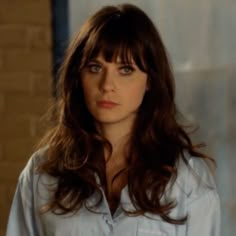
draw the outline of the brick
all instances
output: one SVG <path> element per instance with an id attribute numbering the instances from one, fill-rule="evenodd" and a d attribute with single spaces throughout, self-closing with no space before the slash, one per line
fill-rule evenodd
<path id="1" fill-rule="evenodd" d="M 51 74 L 47 73 L 33 73 L 31 74 L 32 86 L 32 90 L 33 94 L 38 94 L 52 96 L 52 83 L 53 79 Z"/>
<path id="2" fill-rule="evenodd" d="M 5 230 L 9 215 L 9 213 L 12 202 L 16 187 L 15 180 L 14 183 L 10 184 L 10 185 L 7 183 L 1 183 L 0 186 L 0 194 L 1 198 L 0 203 L 0 210 L 1 208 L 0 215 L 0 230 L 1 228 L 0 234 L 1 236 L 5 236 L 6 234 Z"/>
<path id="3" fill-rule="evenodd" d="M 12 92 L 19 92 L 30 93 L 30 92 L 32 89 L 31 83 L 30 74 L 29 72 L 6 72 L 2 71 L 1 73 L 0 71 L 0 91 L 5 92 L 11 91 Z M 0 96 L 0 108 L 1 106 L 1 94 Z M 1 107 L 0 109 L 1 111 Z"/>
<path id="4" fill-rule="evenodd" d="M 29 0 L 1 0 L 0 9 L 0 110 L 0 197 L 0 236 L 4 236 L 6 234 L 5 230 L 10 207 L 15 190 L 15 186 L 19 175 L 29 157 L 40 134 L 45 130 L 42 125 L 39 118 L 46 109 L 47 104 L 47 100 L 51 95 L 51 75 L 52 67 L 51 46 L 52 44 L 50 6 L 51 1 L 45 0 L 41 1 Z"/>
<path id="5" fill-rule="evenodd" d="M 48 27 L 44 26 L 19 25 L 16 25 L 7 24 L 3 25 L 0 25 L 0 47 L 4 47 L 23 48 L 30 48 L 47 49 L 51 49 L 52 40 L 51 39 L 51 29 L 50 24 Z"/>
<path id="6" fill-rule="evenodd" d="M 1 184 L 0 187 L 1 200 L 0 201 L 0 209 L 1 209 L 0 213 L 0 228 L 3 229 L 3 227 L 1 227 L 1 226 L 5 226 L 6 223 L 5 220 L 7 218 L 6 214 L 9 209 L 8 206 L 6 209 L 7 195 L 7 191 L 6 184 Z"/>
<path id="7" fill-rule="evenodd" d="M 14 115 L 19 116 L 22 114 L 30 116 L 31 115 L 35 114 L 41 116 L 47 111 L 49 103 L 49 101 L 48 97 L 42 96 L 30 96 L 23 94 L 11 93 L 9 93 L 5 95 L 5 112 L 9 115 Z"/>
<path id="8" fill-rule="evenodd" d="M 0 194 L 1 198 L 0 205 L 0 209 L 2 209 L 2 208 L 5 204 L 7 196 L 7 191 L 6 184 L 1 184 L 0 187 Z"/>
<path id="9" fill-rule="evenodd" d="M 9 213 L 12 203 L 13 198 L 16 188 L 16 180 L 13 181 L 15 182 L 10 184 L 6 183 L 0 184 L 0 192 L 1 196 L 0 207 L 1 210 L 0 215 L 0 228 L 2 229 L 6 229 L 6 226 L 9 215 Z"/>
<path id="10" fill-rule="evenodd" d="M 31 27 L 28 32 L 28 36 L 29 44 L 28 46 L 31 48 L 44 49 L 51 49 L 52 44 L 51 33 L 51 28 L 50 26 L 48 27 Z"/>
<path id="11" fill-rule="evenodd" d="M 1 194 L 0 209 L 2 210 L 3 208 L 6 204 L 8 196 L 9 196 L 8 187 L 6 183 L 4 183 L 0 185 L 0 196 Z"/>
<path id="12" fill-rule="evenodd" d="M 12 1 L 3 1 L 2 3 L 1 1 L 0 16 L 0 21 L 3 25 L 3 23 L 12 24 L 24 24 L 43 25 L 49 25 L 51 20 L 50 11 L 50 1 L 15 1 L 13 6 Z"/>
<path id="13" fill-rule="evenodd" d="M 8 182 L 8 183 L 15 184 L 20 174 L 20 173 L 23 169 L 26 164 L 27 161 L 21 162 L 1 162 L 0 165 L 1 170 L 0 175 L 0 183 L 1 185 Z"/>
<path id="14" fill-rule="evenodd" d="M 25 47 L 29 44 L 28 41 L 28 34 L 27 27 L 23 26 L 13 25 L 6 24 L 4 25 L 0 25 L 0 36 L 1 34 L 0 41 L 0 47 Z"/>
<path id="15" fill-rule="evenodd" d="M 3 146 L 1 142 L 0 145 L 0 161 L 4 160 Z"/>
<path id="16" fill-rule="evenodd" d="M 12 71 L 18 71 L 25 72 L 29 71 L 38 72 L 46 72 L 50 73 L 52 68 L 51 53 L 47 50 L 35 50 L 15 49 L 9 49 L 3 52 L 3 62 L 2 68 L 5 72 Z"/>
<path id="17" fill-rule="evenodd" d="M 38 140 L 39 139 L 29 137 L 25 137 L 19 138 L 18 139 L 13 137 L 12 139 L 8 140 L 7 141 L 7 142 L 2 141 L 3 156 L 2 160 L 5 161 L 11 162 L 15 161 L 17 162 L 22 161 L 26 161 L 30 156 Z"/>
<path id="18" fill-rule="evenodd" d="M 1 92 L 0 95 L 0 114 L 4 112 L 4 96 Z M 1 84 L 1 79 L 0 82 Z"/>
<path id="19" fill-rule="evenodd" d="M 3 67 L 3 54 L 1 50 L 1 47 L 0 49 L 0 71 Z"/>
<path id="20" fill-rule="evenodd" d="M 1 142 L 14 138 L 30 137 L 31 135 L 30 125 L 29 118 L 22 115 L 23 116 L 17 115 L 19 116 L 13 116 L 9 114 L 5 115 L 6 116 L 1 117 L 1 123 L 0 142 Z"/>
<path id="21" fill-rule="evenodd" d="M 6 194 L 7 199 L 13 200 L 12 199 L 12 198 L 14 194 L 16 189 L 17 182 L 18 176 L 17 179 L 14 181 L 15 182 L 10 185 L 7 185 L 6 191 L 5 195 Z"/>
<path id="22" fill-rule="evenodd" d="M 1 223 L 0 224 L 0 236 L 5 236 L 6 234 L 5 228 L 5 224 Z"/>

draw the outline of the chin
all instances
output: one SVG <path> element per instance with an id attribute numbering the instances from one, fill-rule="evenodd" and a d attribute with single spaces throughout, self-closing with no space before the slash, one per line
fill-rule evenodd
<path id="1" fill-rule="evenodd" d="M 127 123 L 132 123 L 134 119 L 134 116 L 128 116 L 130 115 L 124 116 L 126 115 L 122 116 L 116 116 L 112 115 L 114 116 L 97 116 L 95 119 L 97 123 L 106 125 L 119 124 L 125 123 L 129 122 Z"/>
<path id="2" fill-rule="evenodd" d="M 105 124 L 103 125 L 108 124 L 114 124 L 119 123 L 122 119 L 108 118 L 97 118 L 96 121 L 100 124 Z"/>

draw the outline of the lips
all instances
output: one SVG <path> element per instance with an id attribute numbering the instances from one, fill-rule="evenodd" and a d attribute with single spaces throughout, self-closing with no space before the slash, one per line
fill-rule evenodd
<path id="1" fill-rule="evenodd" d="M 119 104 L 116 103 L 111 101 L 103 100 L 99 100 L 101 101 L 97 101 L 97 105 L 102 108 L 113 108 L 119 105 Z"/>

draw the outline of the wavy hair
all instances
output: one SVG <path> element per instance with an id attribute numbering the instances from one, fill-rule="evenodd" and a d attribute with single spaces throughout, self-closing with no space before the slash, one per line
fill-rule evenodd
<path id="1" fill-rule="evenodd" d="M 96 131 L 93 118 L 86 107 L 80 77 L 81 71 L 91 59 L 95 57 L 101 52 L 107 61 L 112 61 L 118 57 L 127 62 L 134 60 L 138 67 L 148 75 L 148 84 L 149 88 L 144 97 L 136 118 L 129 141 L 129 149 L 127 153 L 128 167 L 124 170 L 127 174 L 129 196 L 136 210 L 132 212 L 125 211 L 127 214 L 142 215 L 147 212 L 158 215 L 168 223 L 179 224 L 186 222 L 186 217 L 179 219 L 174 219 L 169 216 L 170 211 L 176 206 L 174 201 L 163 202 L 161 201 L 168 183 L 175 181 L 177 174 L 177 163 L 180 158 L 184 159 L 184 151 L 195 157 L 207 159 L 205 155 L 198 151 L 198 146 L 193 145 L 189 136 L 177 120 L 179 114 L 174 101 L 175 96 L 173 75 L 166 51 L 159 33 L 150 19 L 142 10 L 133 5 L 125 4 L 121 5 L 104 7 L 86 21 L 72 43 L 68 48 L 60 73 L 58 89 L 57 111 L 54 117 L 55 125 L 48 132 L 41 143 L 42 147 L 45 143 L 48 147 L 44 162 L 39 167 L 40 173 L 46 173 L 59 179 L 54 191 L 53 199 L 48 203 L 47 208 L 57 214 L 64 214 L 77 211 L 84 205 L 88 207 L 86 200 L 96 192 L 100 197 L 97 204 L 101 203 L 102 197 L 101 186 L 106 189 L 106 179 L 104 151 L 104 145 L 112 151 L 111 144 Z"/>

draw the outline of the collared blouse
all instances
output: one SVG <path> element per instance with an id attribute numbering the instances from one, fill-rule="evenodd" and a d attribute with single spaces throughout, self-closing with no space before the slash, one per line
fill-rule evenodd
<path id="1" fill-rule="evenodd" d="M 185 224 L 179 225 L 171 224 L 162 220 L 160 216 L 147 213 L 141 216 L 129 216 L 121 209 L 131 210 L 135 210 L 128 193 L 128 186 L 124 187 L 121 193 L 120 202 L 119 206 L 112 216 L 105 194 L 103 192 L 103 199 L 100 205 L 96 207 L 95 211 L 100 213 L 95 213 L 88 210 L 84 205 L 76 214 L 56 215 L 51 212 L 44 213 L 40 213 L 39 209 L 48 202 L 52 194 L 48 189 L 48 184 L 56 183 L 56 179 L 45 174 L 39 175 L 35 170 L 38 164 L 38 160 L 43 158 L 44 152 L 40 150 L 31 157 L 19 178 L 9 217 L 6 236 L 220 236 L 220 203 L 214 180 L 204 160 L 193 157 L 187 157 L 187 166 L 184 161 L 179 161 L 178 166 L 178 176 L 175 182 L 167 187 L 165 196 L 176 201 L 177 205 L 171 211 L 170 216 L 174 218 L 180 218 L 187 215 L 188 218 Z M 95 192 L 87 201 L 88 206 L 92 206 L 98 201 L 98 196 Z"/>

